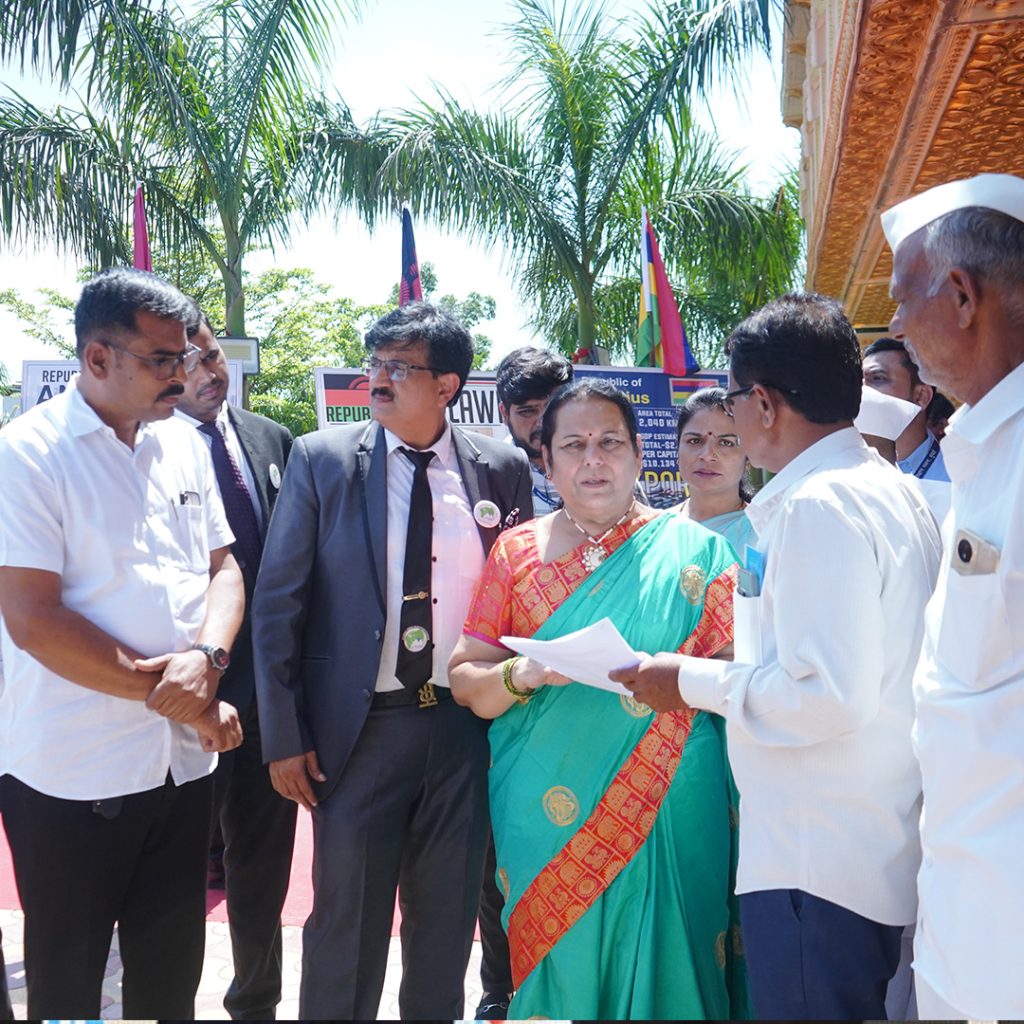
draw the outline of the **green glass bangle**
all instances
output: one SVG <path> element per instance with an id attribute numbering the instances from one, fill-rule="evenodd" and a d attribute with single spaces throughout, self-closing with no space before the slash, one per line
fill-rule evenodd
<path id="1" fill-rule="evenodd" d="M 512 683 L 512 670 L 516 662 L 521 659 L 522 655 L 517 655 L 506 660 L 502 666 L 502 677 L 505 689 L 512 696 L 521 704 L 525 704 L 533 697 L 533 690 L 520 690 Z"/>

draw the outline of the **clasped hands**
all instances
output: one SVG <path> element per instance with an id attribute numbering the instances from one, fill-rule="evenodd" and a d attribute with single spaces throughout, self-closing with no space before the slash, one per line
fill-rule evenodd
<path id="1" fill-rule="evenodd" d="M 660 653 L 652 656 L 642 652 L 638 664 L 609 672 L 609 678 L 620 683 L 630 690 L 636 699 L 658 713 L 681 710 L 688 708 L 680 693 L 678 680 L 680 661 L 677 655 L 669 653 Z"/>
<path id="2" fill-rule="evenodd" d="M 146 706 L 167 718 L 193 727 L 199 736 L 203 751 L 224 752 L 235 748 L 242 743 L 242 727 L 236 710 L 231 704 L 218 700 L 214 696 L 220 673 L 211 666 L 206 654 L 197 649 L 136 660 L 132 663 L 137 671 L 160 673 L 160 678 L 146 699 Z"/>

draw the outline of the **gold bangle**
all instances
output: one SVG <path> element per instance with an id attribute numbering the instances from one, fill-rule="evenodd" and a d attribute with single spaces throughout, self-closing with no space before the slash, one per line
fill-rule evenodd
<path id="1" fill-rule="evenodd" d="M 512 671 L 515 663 L 521 660 L 522 655 L 516 655 L 506 660 L 502 666 L 502 677 L 504 686 L 507 692 L 516 699 L 518 703 L 523 704 L 527 703 L 533 696 L 533 690 L 520 690 L 512 683 Z"/>

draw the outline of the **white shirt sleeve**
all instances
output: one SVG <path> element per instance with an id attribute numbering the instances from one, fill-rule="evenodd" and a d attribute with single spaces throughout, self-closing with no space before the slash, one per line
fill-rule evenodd
<path id="1" fill-rule="evenodd" d="M 839 506 L 814 499 L 796 500 L 779 514 L 784 516 L 770 549 L 765 584 L 757 601 L 756 617 L 762 633 L 760 664 L 729 663 L 685 657 L 679 673 L 680 693 L 691 706 L 715 712 L 759 743 L 772 746 L 806 746 L 851 732 L 878 714 L 884 665 L 882 646 L 884 633 L 879 599 L 881 576 L 871 540 Z M 743 625 L 737 621 L 737 650 L 742 649 L 739 631 Z"/>
<path id="2" fill-rule="evenodd" d="M 61 574 L 64 567 L 64 540 L 58 496 L 54 481 L 41 465 L 30 458 L 29 454 L 5 439 L 0 439 L 0 478 L 3 482 L 3 498 L 0 507 L 0 566 L 38 569 Z"/>

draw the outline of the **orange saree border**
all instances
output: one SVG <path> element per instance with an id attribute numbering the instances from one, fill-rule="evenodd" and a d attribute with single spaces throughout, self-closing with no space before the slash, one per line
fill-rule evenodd
<path id="1" fill-rule="evenodd" d="M 518 989 L 532 970 L 594 903 L 622 871 L 649 836 L 680 761 L 696 712 L 689 710 L 659 714 L 622 766 L 588 819 L 525 890 L 509 917 L 509 931 L 514 986 Z"/>
<path id="2" fill-rule="evenodd" d="M 697 711 L 688 709 L 658 715 L 625 761 L 587 820 L 527 887 L 509 916 L 509 938 L 513 983 L 518 989 L 529 974 L 606 890 L 647 840 L 675 775 Z M 737 567 L 733 564 L 706 587 L 701 620 L 680 651 L 709 658 L 732 642 L 732 599 Z"/>

